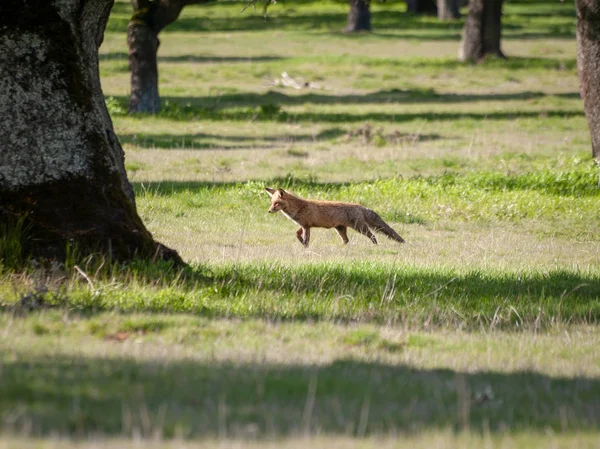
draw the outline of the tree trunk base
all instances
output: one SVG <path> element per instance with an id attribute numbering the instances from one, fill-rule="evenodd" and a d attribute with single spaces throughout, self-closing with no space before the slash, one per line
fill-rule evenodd
<path id="1" fill-rule="evenodd" d="M 507 59 L 506 55 L 500 50 L 495 50 L 484 53 L 477 61 L 475 61 L 477 64 L 482 63 L 488 60 L 489 59 L 503 59 L 503 60 Z"/>
<path id="2" fill-rule="evenodd" d="M 503 59 L 507 59 L 501 50 L 501 30 L 502 0 L 496 0 L 492 2 L 486 2 L 483 0 L 471 0 L 469 6 L 469 13 L 466 20 L 459 49 L 459 60 L 463 62 L 469 61 L 478 63 L 492 56 L 496 56 Z"/>
<path id="3" fill-rule="evenodd" d="M 184 264 L 177 252 L 154 241 L 150 233 L 146 230 L 133 205 L 125 196 L 108 188 L 100 189 L 97 184 L 87 179 L 82 179 L 25 188 L 14 191 L 0 191 L 4 204 L 0 208 L 0 223 L 16 223 L 20 218 L 22 222 L 21 231 L 22 258 L 49 259 L 65 262 L 69 249 L 82 256 L 97 253 L 104 254 L 110 259 L 118 261 L 128 261 L 133 259 L 162 260 L 172 261 L 177 264 Z"/>
<path id="4" fill-rule="evenodd" d="M 347 25 L 344 31 L 345 33 L 366 32 L 371 32 L 371 15 L 370 11 L 369 0 L 350 0 L 350 8 Z"/>

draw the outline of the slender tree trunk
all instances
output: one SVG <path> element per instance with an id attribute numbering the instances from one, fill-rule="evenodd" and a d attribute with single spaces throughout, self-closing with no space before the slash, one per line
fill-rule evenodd
<path id="1" fill-rule="evenodd" d="M 456 19 L 460 17 L 459 4 L 459 0 L 438 0 L 438 18 L 441 20 L 447 20 Z"/>
<path id="2" fill-rule="evenodd" d="M 134 12 L 128 26 L 129 61 L 131 74 L 131 92 L 129 108 L 129 113 L 157 113 L 160 109 L 160 104 L 158 84 L 158 76 L 157 53 L 160 44 L 158 35 L 163 28 L 177 19 L 184 6 L 191 3 L 206 3 L 208 0 L 132 0 Z"/>
<path id="3" fill-rule="evenodd" d="M 436 0 L 406 0 L 407 8 L 407 12 L 415 14 L 420 14 L 437 15 L 438 11 L 436 3 Z"/>
<path id="4" fill-rule="evenodd" d="M 142 112 L 147 113 L 155 113 L 159 111 L 160 105 L 158 86 L 158 77 L 157 54 L 159 43 L 158 34 L 153 25 L 152 17 L 156 7 L 156 2 L 145 1 L 140 3 L 128 25 L 127 41 L 129 48 L 129 60 L 131 76 L 131 92 L 129 108 L 130 113 Z"/>
<path id="5" fill-rule="evenodd" d="M 459 52 L 459 59 L 462 61 L 473 61 L 477 62 L 491 55 L 503 58 L 505 57 L 501 49 L 501 28 L 502 0 L 471 0 L 469 4 L 469 13 L 463 30 L 463 34 Z"/>
<path id="6" fill-rule="evenodd" d="M 115 134 L 100 86 L 98 63 L 98 51 L 113 0 L 80 0 L 75 8 L 75 2 L 39 0 L 3 0 L 0 4 L 0 169 L 0 224 L 23 220 L 24 253 L 33 257 L 65 259 L 67 245 L 72 245 L 83 254 L 100 251 L 120 260 L 127 260 L 134 257 L 167 259 L 182 262 L 177 253 L 155 242 L 137 214 L 132 189 L 126 177 L 123 151 Z"/>
<path id="7" fill-rule="evenodd" d="M 348 22 L 345 31 L 346 33 L 364 31 L 371 31 L 371 23 L 370 0 L 350 0 L 350 9 L 348 17 Z"/>
<path id="8" fill-rule="evenodd" d="M 600 2 L 596 0 L 576 0 L 577 20 L 577 63 L 580 81 L 580 91 L 589 128 L 591 133 L 592 147 L 592 155 L 600 164 L 600 42 Z"/>

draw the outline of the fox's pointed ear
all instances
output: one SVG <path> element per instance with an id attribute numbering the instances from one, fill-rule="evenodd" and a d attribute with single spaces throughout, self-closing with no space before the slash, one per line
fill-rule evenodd
<path id="1" fill-rule="evenodd" d="M 283 189 L 279 188 L 281 189 L 278 189 L 281 197 L 283 197 L 287 195 L 287 192 Z"/>
<path id="2" fill-rule="evenodd" d="M 275 192 L 275 190 L 270 188 L 265 187 L 265 191 L 272 197 Z"/>

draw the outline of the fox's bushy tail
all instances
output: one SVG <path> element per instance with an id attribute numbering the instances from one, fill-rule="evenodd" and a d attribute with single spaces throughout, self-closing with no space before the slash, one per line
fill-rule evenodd
<path id="1" fill-rule="evenodd" d="M 405 241 L 397 232 L 386 223 L 383 220 L 378 214 L 371 210 L 365 208 L 365 219 L 367 223 L 374 231 L 383 233 L 385 235 L 389 238 L 398 242 L 404 243 Z"/>

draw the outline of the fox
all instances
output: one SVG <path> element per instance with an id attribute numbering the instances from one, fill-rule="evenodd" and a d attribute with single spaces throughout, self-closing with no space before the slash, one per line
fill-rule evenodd
<path id="1" fill-rule="evenodd" d="M 310 239 L 310 231 L 312 227 L 335 228 L 344 245 L 348 243 L 347 228 L 349 227 L 366 236 L 375 244 L 379 243 L 371 230 L 382 233 L 391 239 L 401 243 L 406 242 L 397 232 L 384 222 L 382 218 L 372 210 L 358 204 L 333 201 L 310 200 L 299 197 L 281 188 L 275 189 L 266 187 L 265 190 L 271 198 L 271 205 L 267 212 L 274 213 L 280 211 L 288 218 L 300 226 L 296 233 L 297 238 L 303 246 L 308 247 Z"/>

